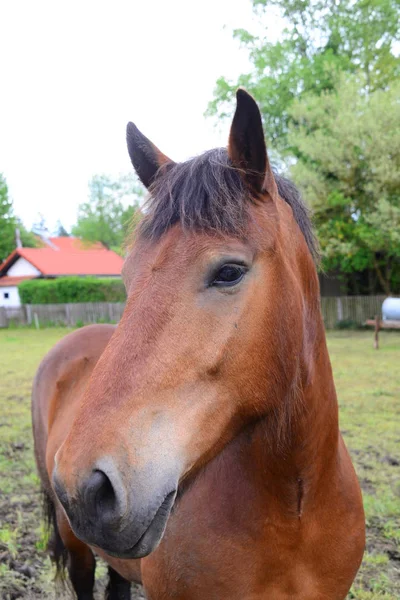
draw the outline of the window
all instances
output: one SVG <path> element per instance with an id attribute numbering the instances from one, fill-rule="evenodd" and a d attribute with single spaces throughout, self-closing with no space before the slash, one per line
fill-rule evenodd
<path id="1" fill-rule="evenodd" d="M 9 299 L 9 292 L 4 292 L 4 299 Z"/>

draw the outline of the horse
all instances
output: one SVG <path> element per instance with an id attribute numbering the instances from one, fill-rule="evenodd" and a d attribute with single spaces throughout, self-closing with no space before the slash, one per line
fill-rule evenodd
<path id="1" fill-rule="evenodd" d="M 130 582 L 142 582 L 148 600 L 289 600 L 344 600 L 359 568 L 365 545 L 365 521 L 359 484 L 338 426 L 338 405 L 321 312 L 316 264 L 318 251 L 308 211 L 293 183 L 272 170 L 267 152 L 259 107 L 246 90 L 238 89 L 227 149 L 215 149 L 182 163 L 174 163 L 130 122 L 127 128 L 128 151 L 136 173 L 149 191 L 147 207 L 134 235 L 122 272 L 128 299 L 118 326 L 92 325 L 69 334 L 53 348 L 40 365 L 33 387 L 33 424 L 36 460 L 55 532 L 56 559 L 67 564 L 78 600 L 92 600 L 96 553 L 109 564 L 108 598 L 128 599 Z"/>

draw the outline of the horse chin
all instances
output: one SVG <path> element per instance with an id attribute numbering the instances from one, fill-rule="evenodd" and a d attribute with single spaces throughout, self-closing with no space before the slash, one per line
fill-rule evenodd
<path id="1" fill-rule="evenodd" d="M 109 548 L 106 543 L 101 545 L 101 550 L 110 556 L 123 559 L 139 559 L 145 557 L 155 550 L 161 541 L 164 534 L 171 511 L 178 491 L 174 490 L 167 495 L 155 514 L 152 520 L 138 541 L 131 547 L 127 549 Z"/>

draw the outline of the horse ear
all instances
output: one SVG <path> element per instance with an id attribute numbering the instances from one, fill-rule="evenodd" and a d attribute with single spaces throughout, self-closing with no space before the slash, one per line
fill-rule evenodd
<path id="1" fill-rule="evenodd" d="M 239 88 L 236 94 L 237 104 L 230 131 L 228 149 L 228 153 L 233 165 L 241 171 L 247 184 L 257 193 L 266 190 L 273 198 L 277 192 L 276 185 L 270 165 L 267 153 L 260 111 L 256 102 L 252 96 L 243 89 Z"/>
<path id="2" fill-rule="evenodd" d="M 147 189 L 152 183 L 159 168 L 165 164 L 173 162 L 166 156 L 145 136 L 139 130 L 134 123 L 129 122 L 127 126 L 127 142 L 128 150 L 134 169 L 142 182 Z"/>

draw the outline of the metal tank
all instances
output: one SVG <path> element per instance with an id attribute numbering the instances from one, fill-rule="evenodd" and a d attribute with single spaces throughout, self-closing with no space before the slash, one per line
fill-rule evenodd
<path id="1" fill-rule="evenodd" d="M 384 300 L 382 307 L 382 312 L 383 320 L 396 320 L 400 321 L 400 298 L 389 297 Z"/>

